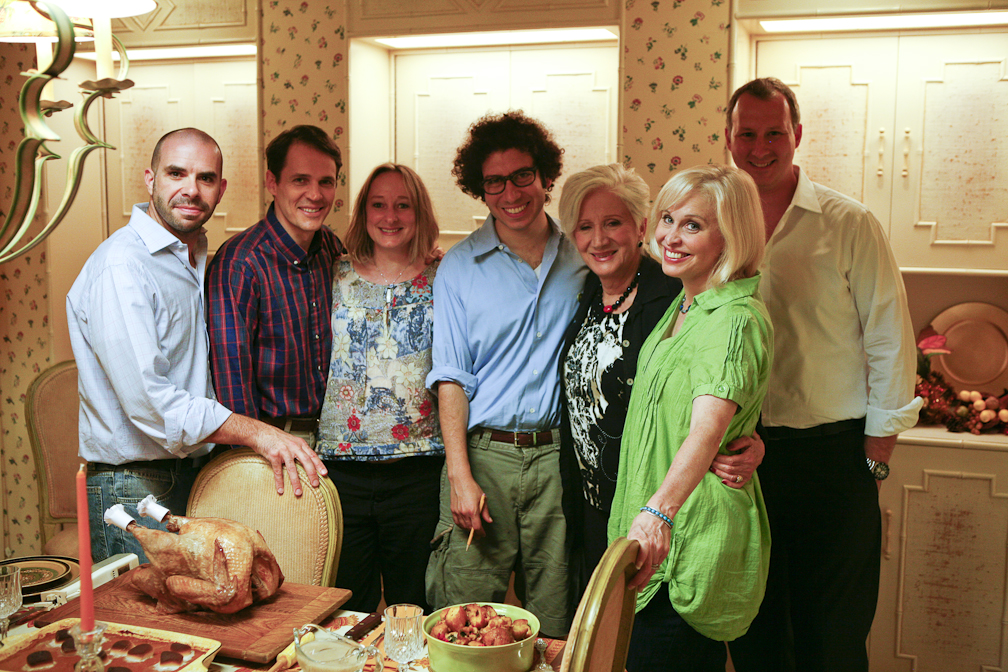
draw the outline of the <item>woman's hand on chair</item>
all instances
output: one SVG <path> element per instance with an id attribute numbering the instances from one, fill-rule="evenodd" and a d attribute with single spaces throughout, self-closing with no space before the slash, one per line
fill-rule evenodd
<path id="1" fill-rule="evenodd" d="M 635 564 L 638 570 L 627 587 L 639 590 L 647 584 L 653 575 L 660 567 L 669 554 L 671 538 L 671 530 L 662 520 L 650 513 L 642 511 L 635 517 L 627 535 L 628 539 L 637 540 L 640 544 Z"/>

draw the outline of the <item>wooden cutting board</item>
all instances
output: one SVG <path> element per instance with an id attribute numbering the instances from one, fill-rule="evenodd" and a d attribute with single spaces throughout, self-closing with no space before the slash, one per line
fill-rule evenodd
<path id="1" fill-rule="evenodd" d="M 293 629 L 308 623 L 318 623 L 331 614 L 352 595 L 347 589 L 329 588 L 285 582 L 276 595 L 264 602 L 256 603 L 238 613 L 226 615 L 209 612 L 165 614 L 156 612 L 154 599 L 133 587 L 131 574 L 127 572 L 96 589 L 94 595 L 96 620 L 194 635 L 221 641 L 220 655 L 257 663 L 271 662 L 293 639 Z M 68 617 L 79 617 L 79 598 L 35 618 L 35 627 L 41 627 Z"/>

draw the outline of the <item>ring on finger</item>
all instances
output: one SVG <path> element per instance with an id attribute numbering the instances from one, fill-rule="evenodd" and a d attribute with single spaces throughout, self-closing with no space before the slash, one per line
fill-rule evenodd
<path id="1" fill-rule="evenodd" d="M 741 483 L 743 479 L 744 478 L 740 475 L 736 475 L 734 480 L 735 480 L 736 483 Z"/>

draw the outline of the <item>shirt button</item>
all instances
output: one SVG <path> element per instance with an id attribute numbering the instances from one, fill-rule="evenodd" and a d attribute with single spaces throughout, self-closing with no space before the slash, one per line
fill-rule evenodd
<path id="1" fill-rule="evenodd" d="M 504 246 L 505 245 L 501 244 L 499 246 L 498 244 L 498 249 L 502 251 L 504 250 Z"/>
<path id="2" fill-rule="evenodd" d="M 537 332 L 536 336 L 538 337 L 536 338 L 542 338 L 542 332 L 540 331 L 541 332 Z"/>
<path id="3" fill-rule="evenodd" d="M 727 386 L 722 384 L 718 386 L 718 390 L 722 392 L 726 392 L 728 388 L 727 387 Z"/>
<path id="4" fill-rule="evenodd" d="M 295 260 L 294 263 L 294 265 L 299 265 L 300 262 L 297 260 Z"/>
<path id="5" fill-rule="evenodd" d="M 535 413 L 535 408 L 530 408 L 529 411 L 529 413 Z"/>
<path id="6" fill-rule="evenodd" d="M 533 370 L 533 375 L 538 375 L 538 370 Z"/>
<path id="7" fill-rule="evenodd" d="M 627 384 L 631 386 L 634 384 L 634 379 L 635 378 L 631 377 L 627 379 Z"/>
<path id="8" fill-rule="evenodd" d="M 319 340 L 320 336 L 319 334 L 315 334 L 315 339 L 318 340 Z"/>
<path id="9" fill-rule="evenodd" d="M 630 343 L 628 339 L 627 341 L 626 339 L 622 341 L 622 345 L 625 349 L 626 348 L 630 347 Z"/>

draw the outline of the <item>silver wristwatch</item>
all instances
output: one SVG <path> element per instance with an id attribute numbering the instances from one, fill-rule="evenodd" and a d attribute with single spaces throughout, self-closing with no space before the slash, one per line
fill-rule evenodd
<path id="1" fill-rule="evenodd" d="M 889 465 L 884 462 L 878 462 L 866 457 L 866 463 L 873 477 L 878 481 L 883 481 L 889 476 L 890 470 Z"/>

